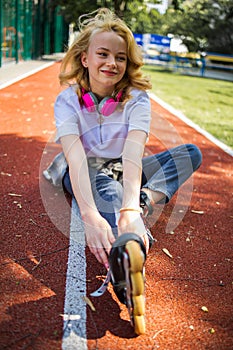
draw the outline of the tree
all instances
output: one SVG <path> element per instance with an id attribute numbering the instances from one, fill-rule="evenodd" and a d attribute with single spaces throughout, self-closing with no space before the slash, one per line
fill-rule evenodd
<path id="1" fill-rule="evenodd" d="M 152 22 L 150 16 L 150 12 L 145 4 L 149 1 L 143 0 L 135 0 L 137 1 L 129 0 L 72 0 L 50 0 L 50 6 L 55 7 L 60 5 L 60 12 L 64 17 L 67 23 L 74 23 L 76 26 L 76 30 L 78 27 L 78 20 L 81 15 L 94 11 L 101 7 L 105 7 L 109 8 L 114 11 L 117 15 L 125 21 L 132 30 L 136 29 L 135 30 L 139 33 L 146 32 L 150 32 L 152 29 Z M 150 3 L 158 3 L 162 0 L 151 0 Z M 150 11 L 155 13 L 155 10 Z"/>
<path id="2" fill-rule="evenodd" d="M 78 18 L 82 15 L 86 13 L 92 12 L 98 8 L 97 3 L 97 1 L 87 0 L 50 0 L 49 5 L 54 8 L 57 6 L 61 7 L 60 8 L 60 13 L 63 15 L 65 20 L 68 24 L 73 23 L 77 26 L 78 26 Z"/>
<path id="3" fill-rule="evenodd" d="M 172 0 L 169 8 L 164 15 L 160 14 L 157 10 L 148 6 L 148 3 L 159 3 L 161 0 L 64 0 L 50 0 L 51 7 L 59 5 L 62 13 L 68 23 L 75 23 L 77 30 L 78 26 L 78 19 L 80 15 L 94 11 L 101 7 L 106 7 L 112 10 L 127 23 L 133 32 L 138 33 L 153 33 L 163 35 L 167 35 L 171 33 L 182 38 L 184 43 L 191 52 L 204 51 L 215 51 L 219 53 L 233 54 L 233 35 L 232 31 L 233 25 L 233 0 Z"/>
<path id="4" fill-rule="evenodd" d="M 185 0 L 173 0 L 171 1 L 171 5 L 175 10 L 179 10 L 183 11 L 182 7 L 183 3 Z"/>
<path id="5" fill-rule="evenodd" d="M 233 35 L 232 31 L 233 25 L 233 2 L 230 0 L 194 0 L 192 1 L 186 1 L 182 3 L 182 7 L 177 10 L 170 8 L 164 16 L 163 21 L 162 31 L 169 32 L 182 37 L 184 43 L 188 47 L 190 51 L 215 51 L 219 53 L 232 54 L 233 52 Z"/>

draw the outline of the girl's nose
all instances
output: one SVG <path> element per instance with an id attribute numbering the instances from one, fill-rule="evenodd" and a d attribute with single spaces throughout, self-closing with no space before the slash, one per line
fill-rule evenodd
<path id="1" fill-rule="evenodd" d="M 109 58 L 108 62 L 107 62 L 109 66 L 114 67 L 116 66 L 116 62 L 115 57 L 111 56 L 109 56 Z"/>

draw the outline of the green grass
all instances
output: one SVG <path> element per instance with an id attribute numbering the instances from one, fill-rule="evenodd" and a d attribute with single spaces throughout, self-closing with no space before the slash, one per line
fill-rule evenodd
<path id="1" fill-rule="evenodd" d="M 153 87 L 152 90 L 154 94 L 181 112 L 198 125 L 213 135 L 218 139 L 229 146 L 233 148 L 233 83 L 231 82 L 206 78 L 182 75 L 178 73 L 173 73 L 154 66 L 144 66 L 143 70 L 145 75 L 150 75 Z"/>

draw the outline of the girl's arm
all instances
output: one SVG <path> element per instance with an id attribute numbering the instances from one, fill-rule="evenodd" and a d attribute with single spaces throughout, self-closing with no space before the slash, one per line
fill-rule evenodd
<path id="1" fill-rule="evenodd" d="M 86 240 L 91 252 L 95 255 L 98 261 L 106 266 L 108 265 L 108 258 L 106 252 L 110 253 L 111 246 L 115 239 L 110 226 L 106 220 L 101 216 L 95 204 L 92 192 L 86 155 L 80 138 L 76 135 L 69 135 L 61 137 L 62 146 L 68 164 L 71 183 L 74 195 L 77 201 L 85 227 Z"/>
<path id="2" fill-rule="evenodd" d="M 119 234 L 129 232 L 136 233 L 140 235 L 144 234 L 146 230 L 142 219 L 139 211 L 124 210 L 124 209 L 131 208 L 136 209 L 140 208 L 140 194 L 142 171 L 142 159 L 144 151 L 147 135 L 144 131 L 137 130 L 133 130 L 128 133 L 123 152 L 123 182 L 124 192 L 122 206 L 123 211 L 120 212 L 120 217 L 118 223 Z"/>

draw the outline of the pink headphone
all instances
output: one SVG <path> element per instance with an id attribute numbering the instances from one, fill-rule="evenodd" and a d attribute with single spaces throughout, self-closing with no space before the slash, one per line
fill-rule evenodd
<path id="1" fill-rule="evenodd" d="M 122 91 L 121 91 L 116 95 L 116 99 L 110 96 L 108 96 L 104 98 L 99 102 L 96 96 L 91 92 L 86 92 L 82 87 L 82 98 L 84 105 L 87 109 L 89 112 L 93 112 L 97 111 L 103 115 L 104 116 L 108 116 L 112 114 L 115 111 L 118 104 L 122 95 Z"/>

